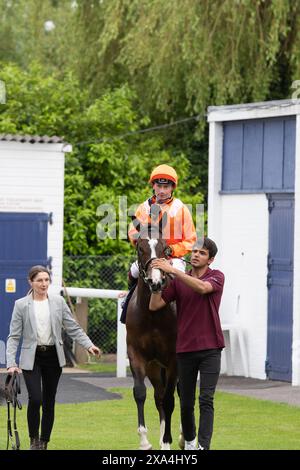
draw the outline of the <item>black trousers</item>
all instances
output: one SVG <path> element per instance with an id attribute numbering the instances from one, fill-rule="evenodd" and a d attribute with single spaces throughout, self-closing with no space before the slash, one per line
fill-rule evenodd
<path id="1" fill-rule="evenodd" d="M 23 374 L 28 393 L 28 401 L 27 418 L 30 438 L 39 437 L 40 423 L 41 421 L 41 431 L 40 438 L 45 441 L 49 442 L 54 420 L 55 398 L 58 384 L 62 369 L 59 364 L 55 345 L 45 351 L 37 351 L 36 354 L 33 370 L 23 370 Z M 42 405 L 42 418 L 40 421 L 40 408 Z"/>
<path id="2" fill-rule="evenodd" d="M 186 441 L 192 441 L 196 436 L 196 431 L 194 411 L 195 403 L 195 395 L 198 371 L 200 374 L 200 384 L 199 397 L 200 415 L 198 433 L 198 442 L 204 449 L 209 450 L 213 431 L 214 411 L 214 395 L 220 372 L 221 354 L 221 349 L 210 349 L 201 351 L 182 353 L 177 353 L 177 359 L 179 379 L 180 404 L 181 408 L 181 421 L 183 434 Z"/>

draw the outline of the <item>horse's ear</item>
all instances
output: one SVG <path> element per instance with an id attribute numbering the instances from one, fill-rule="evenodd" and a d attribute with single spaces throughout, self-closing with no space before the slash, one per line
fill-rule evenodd
<path id="1" fill-rule="evenodd" d="M 159 221 L 159 231 L 161 234 L 163 230 L 167 223 L 167 217 L 168 217 L 166 212 L 165 212 Z"/>

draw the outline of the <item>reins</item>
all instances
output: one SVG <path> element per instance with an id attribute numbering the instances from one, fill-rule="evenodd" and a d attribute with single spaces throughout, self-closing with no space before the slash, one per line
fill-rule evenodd
<path id="1" fill-rule="evenodd" d="M 138 262 L 139 274 L 140 276 L 146 284 L 148 284 L 148 280 L 147 271 L 149 265 L 153 260 L 158 259 L 155 257 L 150 257 L 146 262 L 144 266 L 142 264 L 138 258 Z M 189 261 L 183 258 L 179 257 L 173 257 L 173 259 L 179 259 L 186 263 L 186 264 L 193 264 Z M 168 273 L 165 273 L 165 276 L 170 278 L 171 280 L 175 277 Z"/>
<path id="2" fill-rule="evenodd" d="M 7 445 L 6 449 L 8 450 L 9 446 L 9 441 L 11 441 L 11 446 L 13 450 L 20 450 L 20 441 L 19 434 L 17 428 L 16 413 L 17 407 L 20 411 L 22 409 L 22 405 L 18 399 L 18 394 L 21 394 L 20 381 L 19 373 L 15 372 L 12 375 L 8 373 L 5 383 L 5 396 L 7 404 Z M 12 427 L 10 413 L 10 404 L 13 408 L 13 430 Z"/>
<path id="3" fill-rule="evenodd" d="M 188 264 L 192 265 L 193 264 L 189 261 L 183 258 L 179 257 L 171 257 L 174 259 L 179 259 L 186 263 L 187 264 Z"/>
<path id="4" fill-rule="evenodd" d="M 139 273 L 142 278 L 147 285 L 148 276 L 147 278 L 147 270 L 150 263 L 155 259 L 157 258 L 153 257 L 148 259 L 144 266 L 142 264 L 138 258 L 138 263 Z"/>

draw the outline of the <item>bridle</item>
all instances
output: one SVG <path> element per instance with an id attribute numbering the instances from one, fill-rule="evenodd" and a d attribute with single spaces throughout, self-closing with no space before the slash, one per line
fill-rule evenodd
<path id="1" fill-rule="evenodd" d="M 149 279 L 147 275 L 147 271 L 150 263 L 155 259 L 157 259 L 157 257 L 152 257 L 148 259 L 144 265 L 142 263 L 139 259 L 138 261 L 139 273 L 142 278 L 143 279 L 145 283 L 147 283 Z"/>
<path id="2" fill-rule="evenodd" d="M 149 266 L 153 260 L 157 259 L 157 257 L 151 257 L 143 264 L 141 260 L 140 260 L 138 255 L 138 263 L 139 275 L 143 280 L 145 283 L 149 288 L 152 293 L 153 289 L 152 284 L 152 279 L 147 275 L 147 271 L 149 267 Z M 157 292 L 161 291 L 166 285 L 167 281 L 165 273 L 162 273 L 162 281 L 161 288 L 155 291 Z"/>
<path id="3" fill-rule="evenodd" d="M 20 382 L 20 378 L 18 373 L 14 372 L 13 374 L 8 374 L 5 383 L 5 396 L 7 404 L 7 451 L 9 446 L 9 441 L 11 441 L 11 446 L 13 450 L 20 450 L 20 442 L 18 430 L 17 431 L 16 412 L 17 408 L 21 410 L 22 406 L 19 400 L 17 395 L 21 393 Z M 11 404 L 14 410 L 13 419 L 13 433 L 12 430 L 12 425 L 10 415 L 10 406 Z"/>

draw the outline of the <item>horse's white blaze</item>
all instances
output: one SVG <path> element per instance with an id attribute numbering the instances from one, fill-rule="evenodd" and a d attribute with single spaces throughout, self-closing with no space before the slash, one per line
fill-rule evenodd
<path id="1" fill-rule="evenodd" d="M 154 284 L 156 284 L 162 281 L 162 277 L 161 272 L 159 269 L 153 268 L 151 277 Z M 148 241 L 151 252 L 151 258 L 157 258 L 156 252 L 156 248 L 158 241 L 159 240 L 153 239 L 149 239 Z"/>
<path id="2" fill-rule="evenodd" d="M 138 429 L 138 433 L 140 436 L 140 445 L 139 449 L 142 450 L 148 450 L 152 449 L 152 445 L 150 443 L 147 438 L 147 428 L 143 426 L 140 426 Z"/>

